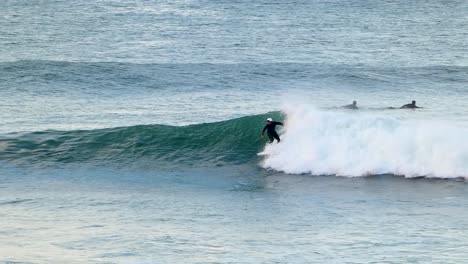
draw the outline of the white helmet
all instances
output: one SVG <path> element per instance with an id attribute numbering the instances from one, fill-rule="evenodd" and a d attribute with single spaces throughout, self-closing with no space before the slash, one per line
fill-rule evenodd
<path id="1" fill-rule="evenodd" d="M 272 122 L 274 120 L 271 118 L 267 118 L 268 123 L 269 122 Z"/>

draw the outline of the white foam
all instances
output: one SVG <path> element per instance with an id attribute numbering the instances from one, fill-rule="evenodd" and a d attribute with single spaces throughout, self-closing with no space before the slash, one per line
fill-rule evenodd
<path id="1" fill-rule="evenodd" d="M 383 174 L 403 175 L 407 177 L 416 177 L 420 176 L 445 178 L 468 177 L 468 129 L 464 127 L 458 127 L 449 123 L 429 121 L 401 120 L 380 113 L 380 115 L 364 114 L 357 111 L 320 111 L 311 107 L 294 105 L 285 107 L 286 118 L 280 144 L 268 144 L 261 154 L 266 156 L 261 165 L 262 167 L 295 174 L 308 173 L 315 175 L 359 176 Z"/>

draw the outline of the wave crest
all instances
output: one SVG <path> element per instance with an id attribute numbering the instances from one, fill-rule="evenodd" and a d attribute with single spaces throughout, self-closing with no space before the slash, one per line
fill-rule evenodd
<path id="1" fill-rule="evenodd" d="M 447 178 L 468 177 L 468 144 L 465 139 L 468 129 L 446 123 L 425 121 L 401 120 L 389 117 L 358 113 L 332 112 L 319 111 L 308 107 L 296 107 L 285 110 L 287 116 L 286 127 L 281 144 L 273 144 L 266 147 L 263 152 L 266 157 L 262 163 L 262 167 L 295 174 L 310 173 L 316 175 L 358 176 L 386 174 L 403 175 L 407 177 L 436 177 Z"/>

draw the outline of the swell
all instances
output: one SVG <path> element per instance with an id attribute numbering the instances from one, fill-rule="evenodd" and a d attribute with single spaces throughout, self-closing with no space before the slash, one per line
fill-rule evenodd
<path id="1" fill-rule="evenodd" d="M 195 63 L 179 64 L 147 64 L 100 62 L 78 62 L 30 60 L 28 61 L 0 62 L 0 79 L 3 91 L 28 92 L 51 95 L 77 93 L 83 92 L 90 93 L 123 90 L 127 93 L 145 89 L 154 90 L 165 90 L 165 89 L 186 91 L 210 88 L 222 89 L 235 87 L 242 88 L 251 88 L 253 83 L 268 83 L 267 89 L 283 87 L 275 84 L 290 80 L 297 82 L 316 83 L 343 84 L 347 87 L 351 84 L 359 84 L 367 87 L 374 85 L 391 85 L 414 86 L 418 84 L 426 85 L 430 83 L 450 83 L 451 89 L 461 89 L 468 80 L 468 66 L 448 66 L 444 65 L 423 67 L 388 67 L 302 63 L 226 64 Z M 131 91 L 127 87 L 134 87 Z"/>
<path id="2" fill-rule="evenodd" d="M 17 136 L 11 135 L 0 140 L 0 161 L 21 165 L 36 166 L 44 166 L 68 163 L 81 164 L 109 164 L 113 166 L 177 166 L 181 165 L 190 166 L 222 166 L 228 164 L 237 164 L 249 162 L 256 158 L 256 154 L 264 144 L 259 136 L 267 115 L 257 115 L 213 123 L 208 123 L 185 126 L 145 125 L 92 130 L 62 131 L 44 131 L 29 133 Z M 278 117 L 280 113 L 271 113 L 272 116 Z"/>

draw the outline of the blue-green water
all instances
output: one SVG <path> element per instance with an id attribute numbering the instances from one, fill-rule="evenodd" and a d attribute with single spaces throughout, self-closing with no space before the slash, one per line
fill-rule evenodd
<path id="1" fill-rule="evenodd" d="M 289 1 L 142 1 L 102 0 L 93 2 L 52 0 L 19 1 L 3 0 L 0 9 L 0 263 L 24 263 L 463 263 L 468 257 L 467 223 L 468 131 L 467 105 L 468 95 L 468 3 L 464 1 Z M 279 130 L 283 142 L 266 146 L 260 135 L 265 119 L 270 116 L 285 123 Z M 423 109 L 397 109 L 413 100 Z M 348 110 L 339 107 L 357 101 L 359 110 Z"/>

